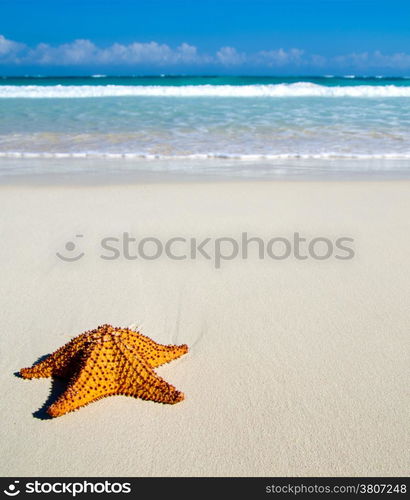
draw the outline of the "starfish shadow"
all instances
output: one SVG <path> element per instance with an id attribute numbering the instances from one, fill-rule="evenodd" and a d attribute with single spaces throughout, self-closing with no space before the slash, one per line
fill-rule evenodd
<path id="1" fill-rule="evenodd" d="M 47 399 L 42 406 L 36 411 L 32 413 L 33 417 L 42 420 L 51 420 L 52 418 L 47 412 L 48 407 L 56 401 L 59 397 L 65 390 L 67 386 L 67 381 L 60 378 L 51 378 L 52 383 L 49 395 Z"/>
<path id="2" fill-rule="evenodd" d="M 49 395 L 47 399 L 44 403 L 39 409 L 32 413 L 33 417 L 42 420 L 50 420 L 53 418 L 47 412 L 48 407 L 55 402 L 66 389 L 68 381 L 63 379 L 59 377 L 51 377 L 51 387 Z M 46 354 L 38 358 L 33 365 L 34 366 L 38 364 L 50 356 L 50 354 Z M 14 375 L 19 378 L 23 378 L 18 370 L 18 372 L 14 372 Z M 73 359 L 74 363 L 76 358 Z"/>

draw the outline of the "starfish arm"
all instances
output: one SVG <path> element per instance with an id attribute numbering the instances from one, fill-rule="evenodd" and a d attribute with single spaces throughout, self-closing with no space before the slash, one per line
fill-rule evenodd
<path id="1" fill-rule="evenodd" d="M 124 338 L 124 343 L 133 346 L 138 352 L 142 356 L 146 359 L 151 367 L 155 368 L 167 363 L 180 357 L 188 352 L 188 347 L 186 344 L 180 345 L 165 345 L 157 343 L 148 337 L 145 336 L 138 332 L 138 337 L 135 336 L 135 332 L 131 332 L 132 334 Z"/>
<path id="2" fill-rule="evenodd" d="M 153 369 L 147 361 L 141 356 L 137 350 L 123 344 L 120 348 L 121 353 L 128 360 L 127 364 L 128 372 L 124 381 L 120 386 L 119 390 L 121 394 L 147 400 L 169 404 L 174 404 L 184 400 L 184 394 L 178 390 L 155 373 Z"/>
<path id="3" fill-rule="evenodd" d="M 170 345 L 166 346 L 160 345 L 158 347 L 146 349 L 140 347 L 136 347 L 136 349 L 141 356 L 145 359 L 152 368 L 156 368 L 162 365 L 170 362 L 180 357 L 188 352 L 188 345 Z"/>
<path id="4" fill-rule="evenodd" d="M 155 368 L 162 365 L 167 363 L 180 357 L 188 352 L 188 346 L 185 344 L 181 345 L 175 345 L 161 346 L 161 348 L 157 348 L 147 360 L 152 367 Z"/>
<path id="5" fill-rule="evenodd" d="M 102 345 L 97 345 L 89 344 L 83 350 L 77 371 L 72 378 L 70 383 L 64 393 L 47 410 L 48 414 L 53 417 L 57 417 L 86 405 L 93 401 L 117 393 L 118 385 L 115 381 L 114 377 L 108 378 L 103 371 L 106 367 L 106 363 L 102 363 Z"/>
<path id="6" fill-rule="evenodd" d="M 87 334 L 82 334 L 76 337 L 71 341 L 48 356 L 45 359 L 31 367 L 27 368 L 22 368 L 20 371 L 20 375 L 24 378 L 45 378 L 53 376 L 62 376 L 66 375 L 71 360 L 77 355 L 84 345 L 87 340 Z"/>

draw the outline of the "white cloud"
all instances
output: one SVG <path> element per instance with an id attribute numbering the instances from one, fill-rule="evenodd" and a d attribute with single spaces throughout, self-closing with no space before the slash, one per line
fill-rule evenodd
<path id="1" fill-rule="evenodd" d="M 410 54 L 402 52 L 393 54 L 384 54 L 380 51 L 375 51 L 371 53 L 366 52 L 343 55 L 335 57 L 334 60 L 339 66 L 350 66 L 354 68 L 378 68 L 376 67 L 395 69 L 410 69 Z"/>
<path id="2" fill-rule="evenodd" d="M 246 62 L 246 55 L 242 53 L 238 53 L 236 49 L 232 47 L 227 46 L 221 48 L 216 54 L 216 60 L 223 65 L 228 66 L 239 65 Z"/>
<path id="3" fill-rule="evenodd" d="M 99 54 L 99 50 L 95 44 L 88 40 L 79 39 L 73 42 L 54 47 L 44 43 L 39 44 L 35 48 L 28 51 L 25 58 L 25 63 L 44 65 L 77 65 L 88 64 Z"/>
<path id="4" fill-rule="evenodd" d="M 33 48 L 0 35 L 0 65 L 57 66 L 149 66 L 162 68 L 190 66 L 233 67 L 245 66 L 253 69 L 295 67 L 300 71 L 304 68 L 315 68 L 323 70 L 327 68 L 334 68 L 364 71 L 379 68 L 402 70 L 410 70 L 410 54 L 402 52 L 391 54 L 385 54 L 380 51 L 353 53 L 330 57 L 317 54 L 310 54 L 299 48 L 286 49 L 282 48 L 265 50 L 252 53 L 239 52 L 235 47 L 227 46 L 222 47 L 213 54 L 202 53 L 196 47 L 187 43 L 174 47 L 153 41 L 147 43 L 135 42 L 128 44 L 115 43 L 106 47 L 101 47 L 87 39 L 79 39 L 72 42 L 54 46 L 42 42 Z"/>
<path id="5" fill-rule="evenodd" d="M 41 43 L 33 48 L 6 39 L 0 35 L 0 57 L 3 52 L 14 56 L 14 58 L 9 57 L 7 62 L 18 64 L 66 66 L 97 65 L 101 64 L 112 65 L 136 65 L 140 64 L 167 65 L 211 63 L 213 59 L 208 56 L 200 54 L 195 46 L 184 43 L 173 49 L 166 44 L 160 44 L 154 41 L 147 43 L 135 42 L 127 45 L 115 43 L 107 47 L 99 47 L 89 40 L 85 39 L 78 39 L 68 43 L 57 46 Z"/>
<path id="6" fill-rule="evenodd" d="M 26 48 L 25 44 L 20 43 L 10 40 L 6 39 L 3 35 L 0 35 L 0 62 L 5 61 L 16 61 L 18 53 Z"/>
<path id="7" fill-rule="evenodd" d="M 110 64 L 114 63 L 119 64 L 134 64 L 149 63 L 158 65 L 173 64 L 182 64 L 206 62 L 206 58 L 198 53 L 197 47 L 184 43 L 174 49 L 165 44 L 158 44 L 157 42 L 141 43 L 135 42 L 127 45 L 116 43 L 104 49 L 101 49 L 94 54 L 93 60 L 94 62 Z"/>
<path id="8" fill-rule="evenodd" d="M 287 51 L 282 48 L 275 50 L 261 51 L 256 54 L 256 61 L 262 64 L 265 64 L 270 67 L 275 66 L 279 67 L 289 65 L 299 65 L 307 61 L 303 61 L 302 57 L 304 53 L 303 50 L 294 48 Z"/>

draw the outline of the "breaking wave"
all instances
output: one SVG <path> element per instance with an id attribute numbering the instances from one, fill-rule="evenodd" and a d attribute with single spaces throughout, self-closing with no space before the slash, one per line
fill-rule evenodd
<path id="1" fill-rule="evenodd" d="M 340 97 L 369 98 L 410 97 L 410 86 L 381 85 L 329 86 L 320 85 L 308 82 L 299 82 L 289 84 L 221 85 L 152 86 L 112 85 L 56 85 L 52 86 L 36 85 L 0 85 L 0 98 L 79 98 L 124 97 L 132 96 L 145 97 L 212 97 L 239 98 L 256 97 L 274 98 L 289 97 L 321 97 L 336 98 Z"/>
<path id="2" fill-rule="evenodd" d="M 244 161 L 269 161 L 293 159 L 302 159 L 307 160 L 314 159 L 318 160 L 323 159 L 345 159 L 368 160 L 374 159 L 383 160 L 389 160 L 394 159 L 401 160 L 410 159 L 410 152 L 406 153 L 380 153 L 372 154 L 327 152 L 319 153 L 290 153 L 268 154 L 245 154 L 203 153 L 180 155 L 169 155 L 137 153 L 120 153 L 98 152 L 38 152 L 14 151 L 4 152 L 0 151 L 0 158 L 53 159 L 125 159 L 136 160 L 140 159 L 147 160 L 195 160 L 222 159 Z"/>

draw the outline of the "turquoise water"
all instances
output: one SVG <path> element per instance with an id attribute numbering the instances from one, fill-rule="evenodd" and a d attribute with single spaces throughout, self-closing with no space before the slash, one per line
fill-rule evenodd
<path id="1" fill-rule="evenodd" d="M 196 85 L 245 85 L 290 84 L 300 82 L 308 82 L 320 85 L 335 86 L 375 85 L 382 86 L 388 85 L 403 86 L 410 86 L 410 77 L 356 76 L 352 75 L 342 76 L 335 76 L 331 75 L 314 77 L 294 76 L 176 76 L 169 75 L 159 76 L 120 76 L 92 75 L 94 76 L 74 77 L 16 77 L 0 76 L 0 85 L 39 85 L 43 86 L 64 85 L 91 85 L 95 86 L 114 85 L 126 85 L 130 86 L 141 85 L 177 86 Z"/>
<path id="2" fill-rule="evenodd" d="M 98 75 L 91 77 L 0 77 L 0 157 L 45 158 L 83 157 L 110 158 L 202 159 L 225 158 L 251 161 L 306 158 L 410 158 L 410 79 L 373 77 L 171 77 L 109 77 Z"/>

